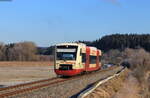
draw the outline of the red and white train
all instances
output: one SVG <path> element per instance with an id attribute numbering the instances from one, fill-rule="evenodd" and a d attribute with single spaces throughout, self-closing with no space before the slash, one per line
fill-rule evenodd
<path id="1" fill-rule="evenodd" d="M 64 43 L 60 44 L 57 44 L 55 48 L 55 67 L 54 65 L 55 72 L 57 75 L 68 76 L 72 76 L 83 73 L 84 72 L 89 72 L 99 70 L 101 67 L 101 50 L 96 49 L 98 48 L 93 47 L 89 47 L 82 43 Z"/>

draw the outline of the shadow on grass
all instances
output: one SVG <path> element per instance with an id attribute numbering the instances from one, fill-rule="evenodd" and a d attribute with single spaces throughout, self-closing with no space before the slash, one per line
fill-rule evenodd
<path id="1" fill-rule="evenodd" d="M 93 83 L 88 85 L 82 90 L 78 93 L 74 95 L 73 95 L 69 98 L 76 98 L 82 93 L 88 89 L 91 90 L 92 88 L 91 87 L 98 82 L 103 80 L 107 78 L 105 77 Z"/>
<path id="2" fill-rule="evenodd" d="M 78 93 L 70 97 L 71 98 L 77 98 L 80 94 L 94 85 L 94 83 L 87 85 L 85 88 Z"/>

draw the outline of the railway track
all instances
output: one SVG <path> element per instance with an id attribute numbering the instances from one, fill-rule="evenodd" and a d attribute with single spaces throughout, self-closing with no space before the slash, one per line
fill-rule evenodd
<path id="1" fill-rule="evenodd" d="M 50 78 L 52 79 L 47 79 L 36 81 L 23 84 L 15 85 L 16 86 L 11 86 L 3 88 L 0 88 L 0 98 L 8 97 L 17 95 L 23 93 L 29 92 L 33 90 L 40 89 L 40 88 L 48 86 L 54 84 L 66 81 L 68 79 L 60 78 Z"/>
<path id="2" fill-rule="evenodd" d="M 107 69 L 98 71 L 90 74 L 81 75 L 73 77 L 67 78 L 54 78 L 42 80 L 37 81 L 33 82 L 25 83 L 26 84 L 21 84 L 13 86 L 6 87 L 4 88 L 0 88 L 0 98 L 3 98 L 15 96 L 17 95 L 26 93 L 31 92 L 35 90 L 36 90 L 46 87 L 61 83 L 65 82 L 66 81 L 77 79 L 83 78 L 86 77 L 90 77 L 92 75 L 103 72 L 108 71 L 115 68 L 116 67 L 114 67 Z"/>

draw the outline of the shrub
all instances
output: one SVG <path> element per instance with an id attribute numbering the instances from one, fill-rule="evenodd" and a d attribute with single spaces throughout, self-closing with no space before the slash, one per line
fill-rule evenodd
<path id="1" fill-rule="evenodd" d="M 103 61 L 105 61 L 105 63 L 109 62 L 113 63 L 112 62 L 116 64 L 120 64 L 127 67 L 131 69 L 133 74 L 137 79 L 140 83 L 142 88 L 142 93 L 141 93 L 144 98 L 149 98 L 150 96 L 150 53 L 146 51 L 143 49 L 130 49 L 129 48 L 125 49 L 125 50 L 121 52 L 118 50 L 112 50 L 108 52 L 103 55 Z"/>

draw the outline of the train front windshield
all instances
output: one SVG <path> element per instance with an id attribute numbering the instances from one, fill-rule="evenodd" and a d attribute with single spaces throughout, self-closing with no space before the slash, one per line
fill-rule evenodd
<path id="1" fill-rule="evenodd" d="M 57 55 L 56 56 L 57 60 L 76 60 L 77 50 L 77 46 L 57 46 L 57 52 L 56 50 L 57 54 L 56 52 Z"/>

